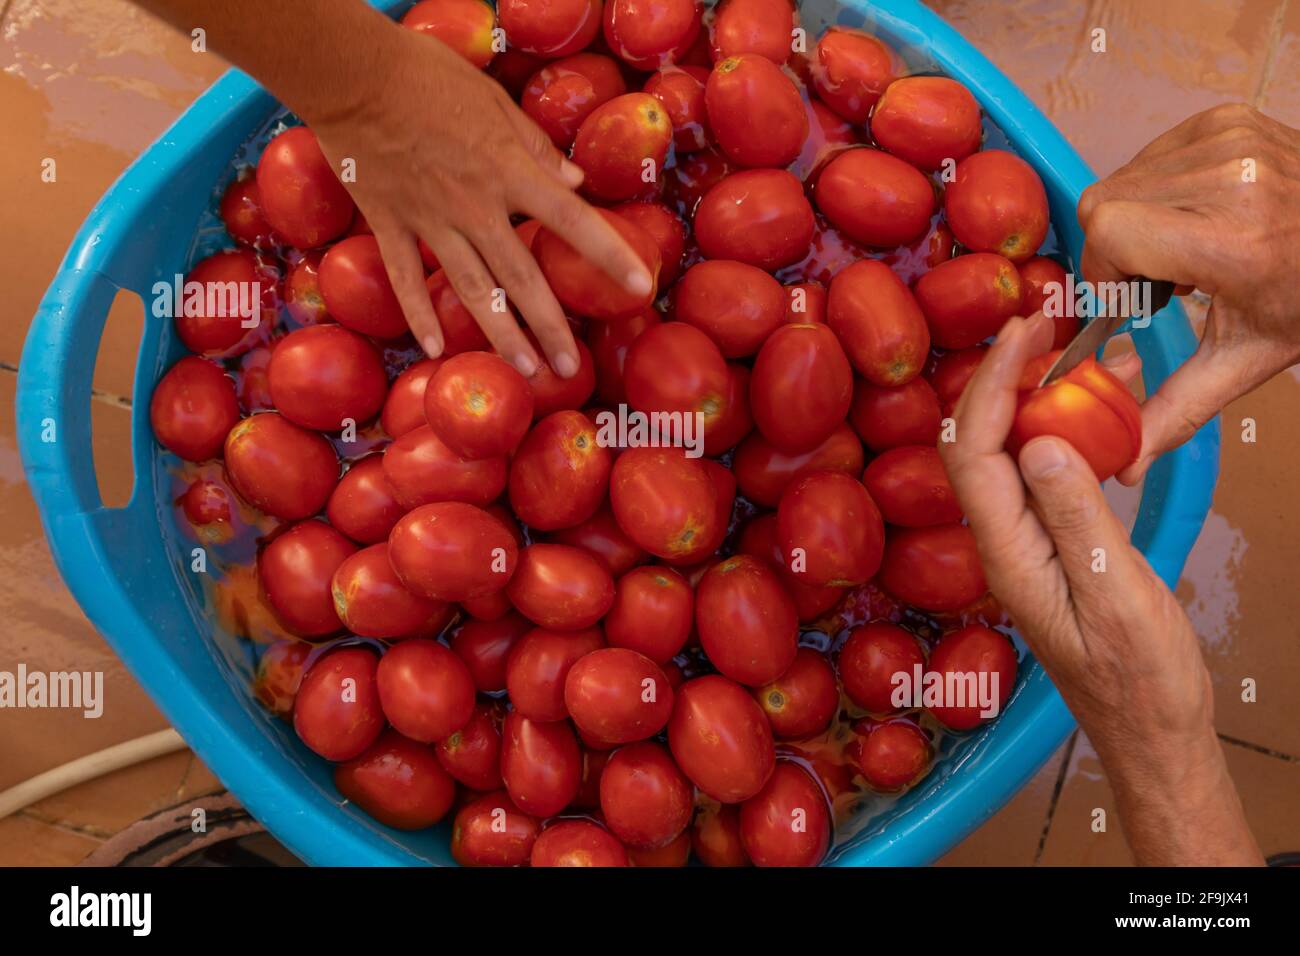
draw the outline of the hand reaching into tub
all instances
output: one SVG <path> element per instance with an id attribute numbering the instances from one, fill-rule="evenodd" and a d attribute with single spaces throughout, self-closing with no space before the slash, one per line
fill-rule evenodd
<path id="1" fill-rule="evenodd" d="M 1190 623 L 1173 596 L 1129 541 L 1127 530 L 1109 508 L 1091 468 L 1069 444 L 1056 438 L 1037 438 L 1023 448 L 1018 463 L 1002 449 L 1016 410 L 1017 384 L 1027 360 L 1050 349 L 1053 324 L 1040 313 L 1028 319 L 1014 318 L 1006 325 L 967 386 L 955 410 L 957 441 L 939 445 L 948 474 L 976 537 L 989 585 L 1053 680 L 1099 754 L 1117 799 L 1120 817 L 1137 862 L 1152 865 L 1261 864 L 1261 854 L 1247 826 L 1214 729 L 1211 681 Z M 1139 370 L 1131 356 L 1112 370 L 1129 379 Z M 1097 548 L 1105 551 L 1105 571 L 1097 571 Z"/>
<path id="2" fill-rule="evenodd" d="M 1087 236 L 1081 267 L 1088 281 L 1119 281 L 1135 275 L 1178 282 L 1184 292 L 1196 287 L 1213 298 L 1201 344 L 1195 354 L 1167 379 L 1143 407 L 1143 447 L 1138 461 L 1118 476 L 1127 484 L 1137 483 L 1157 456 L 1181 444 L 1224 406 L 1300 360 L 1300 302 L 1294 294 L 1295 277 L 1300 273 L 1300 133 L 1244 105 L 1227 105 L 1199 113 L 1156 139 L 1120 170 L 1086 190 L 1079 205 L 1079 218 Z"/>
<path id="3" fill-rule="evenodd" d="M 568 322 L 530 252 L 511 227 L 510 215 L 522 213 L 550 227 L 634 294 L 649 291 L 653 281 L 639 257 L 613 227 L 575 193 L 583 171 L 562 156 L 542 130 L 516 106 L 502 88 L 437 39 L 401 27 L 359 0 L 312 4 L 307 25 L 302 5 L 245 0 L 213 4 L 197 0 L 136 0 L 187 34 L 202 26 L 209 46 L 261 81 L 314 130 L 327 157 L 337 169 L 344 158 L 355 160 L 356 182 L 346 185 L 377 239 L 391 281 L 413 333 L 432 357 L 440 353 L 445 342 L 424 281 L 416 237 L 428 243 L 457 293 L 499 353 L 530 377 L 540 360 L 510 312 L 493 310 L 496 288 L 503 288 L 539 341 L 555 371 L 566 378 L 578 371 L 578 353 Z"/>

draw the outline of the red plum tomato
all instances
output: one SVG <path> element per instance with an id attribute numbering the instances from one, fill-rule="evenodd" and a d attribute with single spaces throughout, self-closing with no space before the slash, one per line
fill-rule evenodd
<path id="1" fill-rule="evenodd" d="M 480 508 L 460 502 L 439 502 L 415 508 L 398 521 L 389 537 L 389 556 L 395 572 L 408 589 L 423 597 L 446 601 L 458 601 L 488 595 L 505 587 L 516 567 L 519 551 L 513 534 L 500 520 Z"/>
<path id="2" fill-rule="evenodd" d="M 766 716 L 744 687 L 720 675 L 708 675 L 687 681 L 679 690 L 676 703 L 668 725 L 669 747 L 679 767 L 700 790 L 721 803 L 741 803 L 759 792 L 772 774 L 776 761 L 771 728 Z"/>
<path id="3" fill-rule="evenodd" d="M 454 802 L 456 783 L 440 765 L 429 748 L 390 729 L 386 731 L 360 755 L 334 768 L 334 784 L 344 798 L 355 804 L 380 823 L 401 830 L 419 830 L 433 826 L 447 814 Z"/>
<path id="4" fill-rule="evenodd" d="M 289 522 L 317 514 L 325 505 L 339 480 L 339 462 L 333 447 L 323 436 L 295 425 L 276 413 L 268 412 L 243 419 L 228 433 L 224 448 L 225 465 L 233 487 L 245 501 L 269 515 Z"/>
<path id="5" fill-rule="evenodd" d="M 336 762 L 347 761 L 359 756 L 378 738 L 386 723 L 380 706 L 376 676 L 378 657 L 368 648 L 343 647 L 320 657 L 305 672 L 294 703 L 293 720 L 296 733 L 306 746 L 325 759 Z"/>
<path id="6" fill-rule="evenodd" d="M 267 221 L 278 236 L 291 245 L 306 250 L 320 246 L 346 233 L 352 222 L 356 206 L 321 149 L 314 133 L 305 126 L 295 126 L 278 133 L 265 148 L 257 164 L 256 179 L 263 211 Z"/>
<path id="7" fill-rule="evenodd" d="M 812 586 L 855 586 L 867 582 L 880 569 L 884 544 L 884 529 L 879 510 L 860 481 L 838 472 L 816 471 L 795 480 L 783 492 L 777 513 L 777 535 L 788 570 L 796 580 Z"/>
<path id="8" fill-rule="evenodd" d="M 150 401 L 150 422 L 155 438 L 169 451 L 187 461 L 203 461 L 220 456 L 227 436 L 241 418 L 233 380 L 213 362 L 193 356 L 186 356 L 177 361 L 158 382 Z"/>

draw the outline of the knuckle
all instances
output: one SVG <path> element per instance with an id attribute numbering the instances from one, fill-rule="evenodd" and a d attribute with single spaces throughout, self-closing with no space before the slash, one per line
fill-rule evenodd
<path id="1" fill-rule="evenodd" d="M 455 273 L 452 277 L 452 284 L 462 302 L 467 304 L 481 302 L 491 294 L 492 287 L 486 276 L 479 269 L 466 269 Z"/>

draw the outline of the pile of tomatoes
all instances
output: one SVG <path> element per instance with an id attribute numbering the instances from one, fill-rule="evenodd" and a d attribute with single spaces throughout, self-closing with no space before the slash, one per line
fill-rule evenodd
<path id="1" fill-rule="evenodd" d="M 896 52 L 866 32 L 835 26 L 800 50 L 797 14 L 786 0 L 728 0 L 706 14 L 697 0 L 499 0 L 422 0 L 402 22 L 440 38 L 498 79 L 587 176 L 581 189 L 642 257 L 657 283 L 637 297 L 584 261 L 561 236 L 528 221 L 516 227 L 572 321 L 582 365 L 570 379 L 543 367 L 528 380 L 493 352 L 428 247 L 420 248 L 447 349 L 433 360 L 416 352 L 369 230 L 307 127 L 284 128 L 224 194 L 219 211 L 236 245 L 194 264 L 186 283 L 259 285 L 260 322 L 197 302 L 176 315 L 176 332 L 189 351 L 157 384 L 150 411 L 157 440 L 180 458 L 177 507 L 189 532 L 226 554 L 224 580 L 256 583 L 231 625 L 264 640 L 254 691 L 335 769 L 339 793 L 382 823 L 407 830 L 451 819 L 451 854 L 464 865 L 605 865 L 817 865 L 864 795 L 907 789 L 927 772 L 940 734 L 972 730 L 988 718 L 974 701 L 919 708 L 894 696 L 896 674 L 997 674 L 1001 707 L 1014 685 L 1018 659 L 987 589 L 973 541 L 935 450 L 946 418 L 1001 323 L 1039 308 L 1045 282 L 1065 278 L 1060 264 L 1035 255 L 1050 229 L 1044 187 L 1031 167 L 1009 151 L 982 150 L 982 111 L 966 87 L 943 76 L 907 76 Z M 609 447 L 596 423 L 617 408 L 699 415 L 703 456 L 680 447 Z M 493 55 L 498 22 L 510 48 Z"/>

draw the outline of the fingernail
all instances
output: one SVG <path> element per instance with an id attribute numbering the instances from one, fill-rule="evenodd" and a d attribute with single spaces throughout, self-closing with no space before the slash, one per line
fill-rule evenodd
<path id="1" fill-rule="evenodd" d="M 1020 459 L 1020 467 L 1027 476 L 1037 478 L 1046 478 L 1066 467 L 1067 459 L 1063 450 L 1056 440 L 1038 440 L 1030 443 L 1022 452 Z"/>
<path id="2" fill-rule="evenodd" d="M 563 177 L 570 186 L 575 188 L 581 185 L 585 177 L 584 172 L 580 166 L 566 159 L 562 159 L 561 164 L 561 169 Z"/>
<path id="3" fill-rule="evenodd" d="M 531 356 L 521 353 L 517 355 L 514 363 L 518 371 L 526 378 L 531 378 L 537 371 L 537 363 Z"/>
<path id="4" fill-rule="evenodd" d="M 575 375 L 578 370 L 578 364 L 575 358 L 566 352 L 555 357 L 553 364 L 555 371 L 563 378 L 569 378 Z"/>
<path id="5" fill-rule="evenodd" d="M 435 337 L 431 335 L 424 337 L 421 341 L 422 345 L 429 358 L 437 358 L 441 353 L 443 348 L 442 343 Z"/>
<path id="6" fill-rule="evenodd" d="M 625 285 L 626 289 L 634 295 L 646 295 L 650 293 L 653 287 L 653 281 L 647 270 L 634 270 L 628 274 Z"/>

